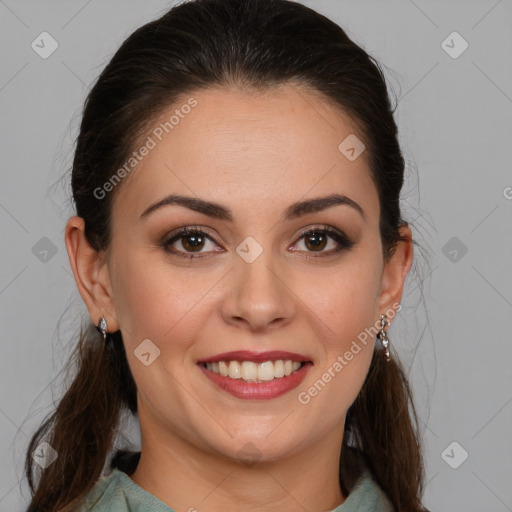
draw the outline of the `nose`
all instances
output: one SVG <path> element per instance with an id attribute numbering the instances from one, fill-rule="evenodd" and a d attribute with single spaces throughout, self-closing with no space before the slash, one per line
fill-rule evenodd
<path id="1" fill-rule="evenodd" d="M 256 332 L 262 332 L 284 326 L 291 322 L 296 310 L 295 302 L 296 298 L 293 292 L 291 283 L 287 283 L 287 276 L 290 280 L 290 275 L 285 270 L 284 266 L 272 264 L 270 251 L 265 251 L 254 261 L 249 263 L 242 258 L 237 256 L 233 268 L 228 275 L 227 291 L 222 306 L 222 316 L 227 323 Z"/>

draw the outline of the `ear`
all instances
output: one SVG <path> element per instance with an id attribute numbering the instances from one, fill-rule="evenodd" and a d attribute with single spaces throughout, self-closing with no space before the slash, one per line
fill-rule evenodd
<path id="1" fill-rule="evenodd" d="M 406 241 L 401 241 L 398 243 L 394 253 L 386 263 L 385 261 L 381 282 L 381 288 L 378 301 L 378 313 L 381 314 L 391 310 L 396 310 L 397 305 L 401 302 L 403 291 L 404 282 L 413 262 L 413 251 L 412 234 L 408 225 L 404 225 L 399 230 L 402 236 L 406 238 Z"/>
<path id="2" fill-rule="evenodd" d="M 81 217 L 73 216 L 68 220 L 65 231 L 65 242 L 70 263 L 79 292 L 87 307 L 93 323 L 97 325 L 103 315 L 107 323 L 108 332 L 114 332 L 120 329 L 115 310 L 109 272 L 106 255 L 104 251 L 97 252 L 88 242 L 85 236 L 85 223 Z"/>

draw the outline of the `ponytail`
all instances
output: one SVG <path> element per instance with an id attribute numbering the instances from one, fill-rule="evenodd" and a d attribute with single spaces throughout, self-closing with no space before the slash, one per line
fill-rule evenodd
<path id="1" fill-rule="evenodd" d="M 423 489 L 423 459 L 418 421 L 410 387 L 402 365 L 393 353 L 390 361 L 386 361 L 383 351 L 376 349 L 373 354 L 369 371 L 359 394 L 347 412 L 340 463 L 340 482 L 346 495 L 361 473 L 363 465 L 367 466 L 380 487 L 385 490 L 397 512 L 425 512 L 420 499 Z"/>
<path id="2" fill-rule="evenodd" d="M 25 470 L 33 496 L 27 512 L 54 512 L 67 510 L 92 488 L 102 473 L 107 455 L 114 443 L 120 415 L 125 407 L 136 413 L 136 387 L 128 365 L 120 332 L 112 333 L 106 345 L 92 324 L 85 334 L 80 327 L 79 341 L 67 364 L 67 372 L 76 367 L 76 376 L 51 416 L 45 420 L 30 440 L 25 461 Z M 42 469 L 33 460 L 32 455 L 44 440 L 57 452 L 57 458 L 40 473 L 40 478 L 36 489 L 34 484 L 36 469 Z"/>

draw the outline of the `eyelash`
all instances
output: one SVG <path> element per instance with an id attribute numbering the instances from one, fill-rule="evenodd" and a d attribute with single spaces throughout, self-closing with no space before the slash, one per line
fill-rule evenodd
<path id="1" fill-rule="evenodd" d="M 354 242 L 342 232 L 330 226 L 317 226 L 319 227 L 308 228 L 302 231 L 299 235 L 297 241 L 299 241 L 314 233 L 319 233 L 326 234 L 338 244 L 338 247 L 326 252 L 322 252 L 317 255 L 302 256 L 305 258 L 310 259 L 321 257 L 331 256 L 344 250 L 354 247 Z M 171 249 L 170 246 L 175 242 L 189 235 L 203 235 L 208 239 L 218 245 L 220 245 L 214 238 L 198 226 L 190 226 L 171 233 L 165 237 L 159 245 L 168 253 L 188 259 L 202 259 L 209 256 L 197 256 L 201 253 L 188 253 Z M 312 251 L 305 251 L 312 253 Z"/>

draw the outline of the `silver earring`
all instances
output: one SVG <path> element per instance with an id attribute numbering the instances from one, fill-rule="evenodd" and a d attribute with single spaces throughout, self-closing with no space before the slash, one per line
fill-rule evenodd
<path id="1" fill-rule="evenodd" d="M 97 329 L 102 335 L 105 342 L 107 339 L 107 323 L 106 319 L 102 316 L 97 327 Z"/>
<path id="2" fill-rule="evenodd" d="M 381 313 L 381 330 L 377 334 L 377 338 L 380 339 L 382 345 L 385 351 L 385 355 L 386 361 L 390 361 L 389 343 L 389 339 L 384 329 L 385 327 L 390 325 L 386 315 Z"/>

